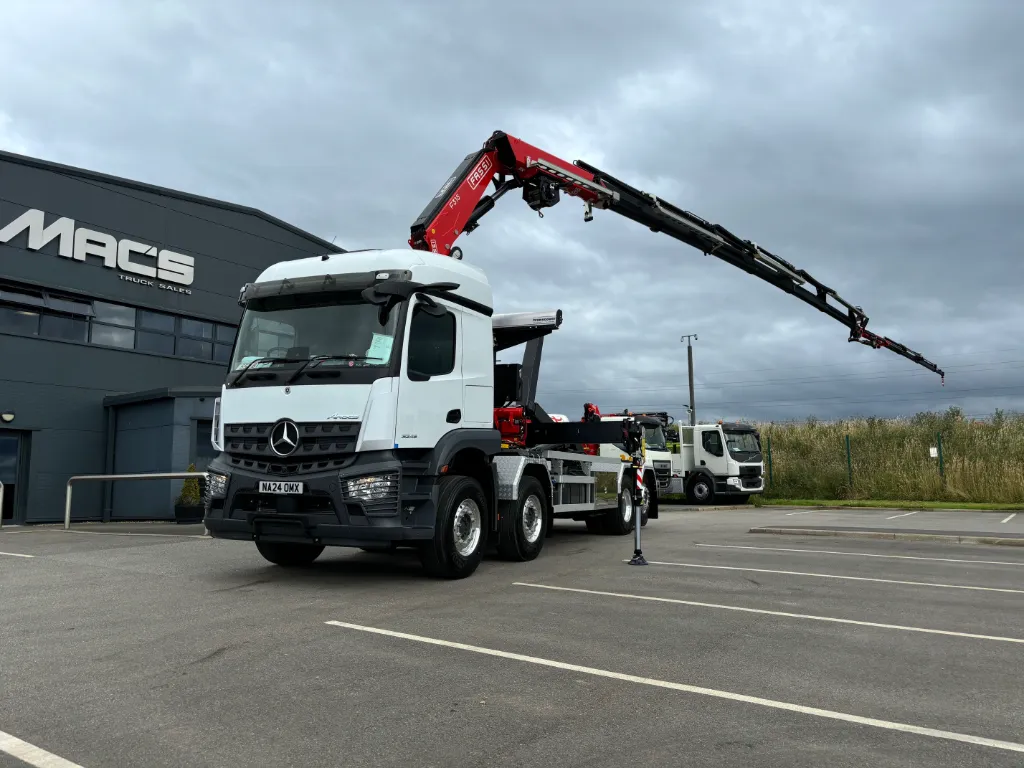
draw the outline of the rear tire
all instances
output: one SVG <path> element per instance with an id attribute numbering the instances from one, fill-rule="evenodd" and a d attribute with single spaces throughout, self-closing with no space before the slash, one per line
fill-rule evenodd
<path id="1" fill-rule="evenodd" d="M 534 477 L 527 475 L 521 479 L 517 501 L 503 502 L 500 507 L 501 511 L 499 525 L 497 549 L 498 554 L 502 559 L 512 561 L 529 561 L 535 559 L 542 549 L 547 532 L 549 517 L 545 494 L 541 483 Z"/>
<path id="2" fill-rule="evenodd" d="M 617 506 L 607 511 L 603 518 L 605 533 L 612 535 L 625 535 L 633 530 L 635 514 L 632 498 L 632 484 L 635 482 L 633 472 L 623 474 L 622 486 L 619 491 Z"/>
<path id="3" fill-rule="evenodd" d="M 467 577 L 475 571 L 481 562 L 486 546 L 489 512 L 485 495 L 479 482 L 469 476 L 447 476 L 440 479 L 434 535 L 431 540 L 423 543 L 419 550 L 421 562 L 428 575 L 438 578 L 459 579 Z"/>
<path id="4" fill-rule="evenodd" d="M 324 545 L 315 545 L 295 543 L 269 542 L 261 542 L 257 541 L 256 546 L 260 554 L 268 561 L 282 567 L 300 567 L 309 565 L 314 562 L 325 549 Z"/>

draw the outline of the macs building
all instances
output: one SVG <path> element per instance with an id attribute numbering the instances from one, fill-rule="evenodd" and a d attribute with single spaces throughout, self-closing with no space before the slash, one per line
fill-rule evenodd
<path id="1" fill-rule="evenodd" d="M 213 404 L 225 376 L 241 311 L 237 303 L 240 288 L 272 263 L 343 249 L 257 210 L 0 151 L 0 481 L 3 485 L 3 523 L 55 522 L 63 519 L 66 482 L 73 475 L 186 471 L 191 463 L 201 472 L 213 454 L 210 438 Z M 169 519 L 182 481 L 168 480 L 75 483 L 73 520 Z"/>

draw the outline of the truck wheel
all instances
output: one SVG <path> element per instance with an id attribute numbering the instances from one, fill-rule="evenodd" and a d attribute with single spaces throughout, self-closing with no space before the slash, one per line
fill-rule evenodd
<path id="1" fill-rule="evenodd" d="M 648 503 L 641 509 L 641 527 L 645 527 L 650 519 L 656 519 L 658 516 L 658 508 L 657 485 L 656 481 L 648 472 L 645 476 L 645 485 L 647 492 Z"/>
<path id="2" fill-rule="evenodd" d="M 484 492 L 479 482 L 469 476 L 447 476 L 440 480 L 438 503 L 434 534 L 431 540 L 423 543 L 420 548 L 421 563 L 428 574 L 437 578 L 458 579 L 467 577 L 475 571 L 482 559 L 486 544 L 488 508 Z"/>
<path id="3" fill-rule="evenodd" d="M 605 533 L 613 535 L 626 535 L 633 529 L 635 515 L 632 497 L 632 485 L 634 481 L 632 473 L 623 474 L 623 484 L 619 491 L 617 507 L 608 510 L 604 517 L 604 523 Z"/>
<path id="4" fill-rule="evenodd" d="M 264 542 L 257 541 L 256 546 L 259 552 L 267 561 L 283 567 L 298 567 L 308 565 L 315 561 L 325 548 L 323 545 L 313 545 L 296 543 Z"/>
<path id="5" fill-rule="evenodd" d="M 523 477 L 518 490 L 518 499 L 513 502 L 506 502 L 501 505 L 501 518 L 499 524 L 497 551 L 501 559 L 513 561 L 527 561 L 535 559 L 542 549 L 547 529 L 548 513 L 545 495 L 541 483 L 534 477 L 528 475 Z"/>
<path id="6" fill-rule="evenodd" d="M 714 498 L 714 490 L 712 482 L 704 475 L 697 475 L 691 483 L 688 490 L 687 495 L 692 503 L 699 504 L 709 504 Z"/>

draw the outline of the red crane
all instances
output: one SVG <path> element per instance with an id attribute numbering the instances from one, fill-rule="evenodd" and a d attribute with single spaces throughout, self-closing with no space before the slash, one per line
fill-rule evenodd
<path id="1" fill-rule="evenodd" d="M 480 149 L 466 156 L 412 225 L 409 243 L 413 248 L 461 258 L 461 250 L 453 246 L 458 236 L 475 230 L 481 217 L 493 208 L 497 200 L 509 191 L 521 187 L 523 200 L 543 217 L 542 210 L 558 203 L 562 192 L 583 201 L 585 222 L 593 219 L 593 209 L 611 210 L 657 232 L 661 232 L 728 263 L 780 288 L 850 328 L 849 341 L 892 351 L 940 375 L 944 385 L 944 372 L 922 355 L 893 340 L 866 330 L 868 319 L 860 307 L 851 304 L 806 272 L 750 241 L 741 239 L 723 228 L 627 184 L 580 160 L 570 163 L 503 132 L 496 130 Z"/>

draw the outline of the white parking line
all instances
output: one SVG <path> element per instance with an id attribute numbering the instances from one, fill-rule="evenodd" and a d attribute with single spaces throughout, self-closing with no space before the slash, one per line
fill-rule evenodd
<path id="1" fill-rule="evenodd" d="M 798 511 L 787 513 L 786 512 L 786 516 L 801 515 L 809 514 L 815 510 L 807 510 L 805 511 Z"/>
<path id="2" fill-rule="evenodd" d="M 786 612 L 737 606 L 716 604 L 670 598 L 555 586 L 534 583 L 514 582 L 513 585 L 518 586 L 559 591 L 665 603 L 791 618 L 804 619 L 885 629 L 943 635 L 964 638 L 1006 642 L 1024 644 L 1024 638 L 985 635 L 916 627 L 815 615 Z"/>
<path id="3" fill-rule="evenodd" d="M 1014 512 L 1002 520 L 1001 523 L 1007 523 L 1014 519 L 1014 517 L 1019 513 L 1015 512 Z"/>
<path id="4" fill-rule="evenodd" d="M 1024 594 L 1024 590 L 1017 589 L 948 584 L 885 579 L 879 578 L 804 572 L 765 569 L 729 566 L 688 563 L 647 561 L 651 565 L 713 569 L 737 571 L 824 578 L 917 586 L 984 591 L 1020 594 Z"/>
<path id="5" fill-rule="evenodd" d="M 909 512 L 903 513 L 891 516 L 885 518 L 886 520 L 890 520 L 912 515 L 916 514 L 921 510 L 916 510 Z"/>
<path id="6" fill-rule="evenodd" d="M 712 548 L 741 549 L 764 551 L 773 551 L 791 553 L 808 553 L 838 555 L 893 559 L 900 559 L 959 563 L 1004 565 L 1017 566 L 1024 566 L 1024 561 L 994 561 L 971 559 L 961 559 L 900 555 L 837 551 L 793 548 L 763 547 L 744 545 L 731 545 L 703 544 L 697 543 L 695 547 Z"/>
<path id="7" fill-rule="evenodd" d="M 326 621 L 327 625 L 432 645 L 450 648 L 588 675 L 739 702 L 877 728 L 954 741 L 1020 753 L 1024 753 L 1024 744 L 867 717 L 726 691 L 650 678 L 478 646 L 339 621 Z"/>
<path id="8" fill-rule="evenodd" d="M 0 752 L 8 754 L 36 768 L 81 768 L 83 767 L 44 750 L 5 732 L 0 731 Z"/>
<path id="9" fill-rule="evenodd" d="M 0 556 L 4 556 L 24 558 L 34 558 L 35 555 L 16 553 L 6 552 L 0 552 Z"/>

